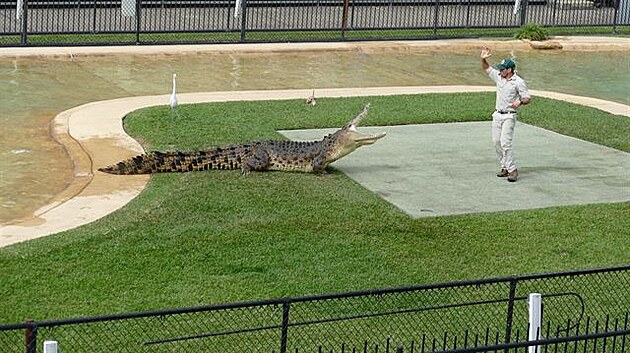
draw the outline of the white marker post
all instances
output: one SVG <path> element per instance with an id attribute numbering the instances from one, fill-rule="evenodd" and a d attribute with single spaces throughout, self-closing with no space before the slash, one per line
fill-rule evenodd
<path id="1" fill-rule="evenodd" d="M 521 0 L 515 0 L 513 11 L 513 15 L 516 15 L 520 10 L 521 4 Z"/>
<path id="2" fill-rule="evenodd" d="M 529 328 L 528 341 L 540 340 L 541 336 L 542 304 L 541 294 L 537 293 L 530 293 L 528 298 L 529 316 Z M 528 349 L 528 353 L 539 353 L 540 351 L 539 346 L 529 346 Z"/>
<path id="3" fill-rule="evenodd" d="M 23 4 L 24 4 L 23 0 L 17 0 L 16 7 L 16 20 L 20 21 L 22 17 L 23 11 Z"/>
<path id="4" fill-rule="evenodd" d="M 235 4 L 234 13 L 234 18 L 238 19 L 239 16 L 241 12 L 242 6 L 242 0 L 236 0 Z"/>
<path id="5" fill-rule="evenodd" d="M 43 346 L 43 352 L 46 353 L 58 353 L 58 342 L 56 341 L 44 341 Z"/>

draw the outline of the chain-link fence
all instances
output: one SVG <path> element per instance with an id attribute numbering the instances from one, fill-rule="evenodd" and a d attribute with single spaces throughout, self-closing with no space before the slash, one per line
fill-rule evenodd
<path id="1" fill-rule="evenodd" d="M 0 326 L 0 352 L 40 352 L 44 341 L 57 341 L 61 352 L 347 352 L 402 352 L 479 351 L 532 352 L 530 345 L 537 344 L 541 352 L 622 352 L 630 341 L 630 266 L 616 268 L 461 282 L 263 301 L 57 321 L 33 322 Z M 539 292 L 542 302 L 542 318 L 534 336 L 530 336 L 528 295 Z"/>
<path id="2" fill-rule="evenodd" d="M 454 38 L 489 36 L 512 36 L 517 28 L 527 23 L 535 23 L 546 28 L 552 34 L 597 34 L 630 33 L 630 0 L 0 0 L 0 46 L 81 45 L 207 43 L 375 40 Z"/>

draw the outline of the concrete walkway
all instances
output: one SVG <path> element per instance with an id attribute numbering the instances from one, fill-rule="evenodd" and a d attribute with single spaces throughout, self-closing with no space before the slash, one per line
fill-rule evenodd
<path id="1" fill-rule="evenodd" d="M 630 201 L 630 154 L 617 150 L 559 134 L 523 123 L 517 125 L 515 147 L 516 159 L 519 166 L 519 179 L 517 183 L 510 183 L 494 174 L 499 169 L 490 137 L 491 121 L 411 125 L 383 127 L 366 127 L 361 130 L 368 133 L 387 131 L 387 137 L 372 146 L 363 148 L 334 163 L 334 167 L 414 218 L 530 209 L 574 205 Z M 335 129 L 282 131 L 284 135 L 293 140 L 317 140 Z"/>
<path id="2" fill-rule="evenodd" d="M 123 131 L 122 118 L 130 112 L 144 107 L 168 104 L 169 95 L 156 96 L 134 97 L 89 103 L 61 113 L 54 118 L 54 133 L 59 141 L 64 144 L 75 164 L 74 181 L 53 203 L 37 211 L 33 217 L 0 227 L 0 247 L 52 234 L 77 227 L 92 222 L 122 207 L 138 195 L 149 181 L 150 176 L 117 176 L 96 172 L 97 168 L 142 153 L 142 147 Z M 528 45 L 519 41 L 493 42 L 469 41 L 349 43 L 313 43 L 291 44 L 292 50 L 341 50 L 372 50 L 408 45 L 447 49 L 458 45 L 478 48 L 483 45 L 508 46 Z M 390 87 L 327 89 L 317 90 L 316 95 L 321 98 L 332 97 L 386 95 L 483 91 L 495 91 L 493 86 L 432 86 L 428 87 Z M 311 89 L 306 90 L 242 91 L 194 93 L 177 95 L 181 104 L 208 102 L 254 100 L 303 99 L 311 94 Z M 126 54 L 140 50 L 144 53 L 159 49 L 154 47 L 138 47 L 100 48 L 9 48 L 2 51 L 2 56 L 63 55 L 115 54 L 119 51 Z M 602 100 L 543 91 L 531 91 L 532 95 L 565 100 L 570 102 L 592 106 L 614 114 L 630 116 L 630 106 Z M 580 42 L 570 38 L 562 45 L 573 46 L 578 50 L 588 50 L 598 48 L 630 48 L 630 40 L 602 39 L 597 47 L 598 38 Z M 289 50 L 286 45 L 272 45 L 256 46 L 245 44 L 213 47 L 195 46 L 185 48 L 197 51 L 212 50 L 220 52 L 240 49 L 234 46 L 244 46 L 244 50 Z M 177 46 L 170 46 L 163 50 L 178 50 Z"/>

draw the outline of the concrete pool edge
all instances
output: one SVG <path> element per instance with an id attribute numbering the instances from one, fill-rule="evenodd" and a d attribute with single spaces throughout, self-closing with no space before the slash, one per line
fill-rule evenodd
<path id="1" fill-rule="evenodd" d="M 93 222 L 121 208 L 138 195 L 148 183 L 150 176 L 116 176 L 95 171 L 99 167 L 143 152 L 141 146 L 123 131 L 122 121 L 124 116 L 133 111 L 147 106 L 166 105 L 169 95 L 157 95 L 116 99 L 90 103 L 59 113 L 54 121 L 56 139 L 67 147 L 75 166 L 73 182 L 54 202 L 40 209 L 32 218 L 21 220 L 0 227 L 0 247 L 53 234 Z M 414 87 L 374 87 L 322 89 L 316 90 L 317 97 L 337 97 L 437 93 L 473 92 L 494 91 L 494 86 L 418 86 Z M 293 99 L 303 99 L 312 93 L 310 89 L 294 90 L 242 91 L 207 92 L 178 94 L 179 101 L 183 104 L 229 101 Z M 614 114 L 630 116 L 630 106 L 587 97 L 533 90 L 532 95 L 564 100 L 574 103 L 591 106 Z"/>

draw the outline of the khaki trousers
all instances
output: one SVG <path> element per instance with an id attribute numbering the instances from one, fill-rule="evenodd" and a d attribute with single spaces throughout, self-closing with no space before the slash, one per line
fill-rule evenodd
<path id="1" fill-rule="evenodd" d="M 501 168 L 511 172 L 517 169 L 514 158 L 513 141 L 514 130 L 517 118 L 517 113 L 507 113 L 503 114 L 496 111 L 492 115 L 493 120 L 492 123 L 492 137 L 499 162 Z"/>

